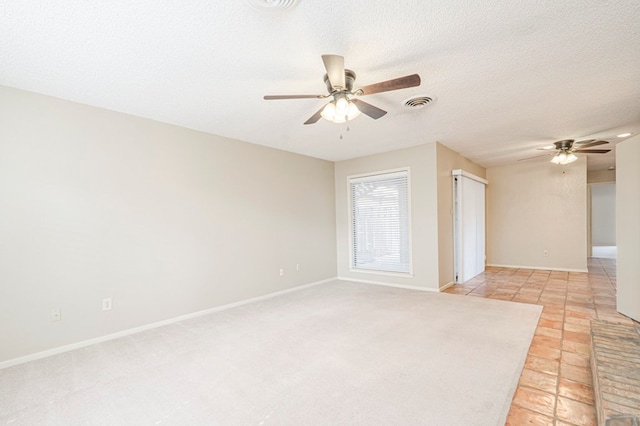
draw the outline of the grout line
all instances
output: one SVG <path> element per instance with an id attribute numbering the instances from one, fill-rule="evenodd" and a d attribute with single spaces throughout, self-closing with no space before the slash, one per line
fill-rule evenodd
<path id="1" fill-rule="evenodd" d="M 565 301 L 563 306 L 562 315 L 562 325 L 560 343 L 560 357 L 558 369 L 558 375 L 556 384 L 556 388 L 554 402 L 554 415 L 553 417 L 556 424 L 559 420 L 557 414 L 559 393 L 561 376 L 562 370 L 562 356 L 564 344 L 564 336 L 565 328 L 566 314 L 567 298 L 565 293 Z"/>

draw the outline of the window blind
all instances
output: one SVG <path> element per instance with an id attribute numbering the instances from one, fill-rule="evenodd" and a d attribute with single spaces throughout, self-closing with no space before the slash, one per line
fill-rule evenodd
<path id="1" fill-rule="evenodd" d="M 408 170 L 354 178 L 349 179 L 351 197 L 352 229 L 352 241 L 353 253 L 352 264 L 353 268 L 380 271 L 406 273 L 410 273 L 409 214 Z"/>

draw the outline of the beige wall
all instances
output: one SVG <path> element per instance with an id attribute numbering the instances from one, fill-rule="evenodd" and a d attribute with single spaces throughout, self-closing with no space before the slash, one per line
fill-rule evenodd
<path id="1" fill-rule="evenodd" d="M 454 282 L 454 231 L 453 208 L 453 183 L 452 170 L 461 169 L 483 178 L 486 178 L 486 169 L 474 163 L 461 155 L 438 143 L 436 144 L 437 166 L 438 223 L 439 286 L 442 287 L 450 283 Z"/>
<path id="2" fill-rule="evenodd" d="M 616 181 L 616 170 L 610 170 L 604 169 L 606 170 L 596 170 L 587 172 L 587 183 L 591 184 L 592 183 L 608 183 Z"/>
<path id="3" fill-rule="evenodd" d="M 487 189 L 487 228 L 487 264 L 506 266 L 551 269 L 587 271 L 587 201 L 586 160 L 582 157 L 574 163 L 563 167 L 544 161 L 531 161 L 486 169 L 489 182 Z M 548 256 L 544 256 L 544 250 L 548 250 Z"/>
<path id="4" fill-rule="evenodd" d="M 640 322 L 640 174 L 640 136 L 636 136 L 616 145 L 616 161 L 617 173 L 616 196 L 617 284 L 617 307 L 618 311 Z"/>
<path id="5" fill-rule="evenodd" d="M 271 149 L 0 86 L 0 337 L 0 362 L 25 355 L 336 276 L 335 205 L 333 163 Z M 50 322 L 51 309 L 62 308 L 62 321 Z M 113 298 L 113 310 L 101 311 L 102 298 Z M 285 277 L 279 277 L 279 268 L 285 268 Z"/>
<path id="6" fill-rule="evenodd" d="M 338 276 L 342 278 L 360 280 L 371 282 L 379 282 L 438 291 L 438 257 L 436 144 L 432 143 L 411 148 L 339 162 L 335 163 L 335 176 Z M 411 224 L 412 258 L 413 276 L 382 275 L 371 272 L 351 271 L 350 264 L 349 204 L 348 199 L 348 176 L 377 172 L 410 166 Z"/>

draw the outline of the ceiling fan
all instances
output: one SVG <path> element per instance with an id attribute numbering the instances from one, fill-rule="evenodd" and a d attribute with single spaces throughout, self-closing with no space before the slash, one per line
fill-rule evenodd
<path id="1" fill-rule="evenodd" d="M 601 145 L 608 144 L 608 141 L 591 139 L 576 142 L 572 139 L 567 139 L 554 142 L 552 145 L 537 149 L 542 150 L 553 151 L 546 154 L 538 155 L 521 159 L 517 161 L 522 161 L 555 154 L 551 161 L 553 163 L 562 165 L 571 163 L 577 160 L 575 153 L 590 154 L 602 154 L 610 152 L 610 149 L 585 149 Z"/>
<path id="2" fill-rule="evenodd" d="M 356 77 L 356 73 L 344 67 L 344 57 L 326 53 L 322 58 L 326 71 L 324 79 L 329 94 L 321 95 L 271 95 L 263 96 L 265 100 L 299 99 L 310 98 L 322 99 L 331 97 L 333 99 L 310 117 L 304 124 L 312 124 L 317 122 L 321 117 L 336 123 L 342 123 L 356 118 L 361 112 L 375 120 L 383 116 L 388 112 L 354 97 L 419 86 L 421 82 L 420 76 L 416 74 L 406 76 L 361 87 L 354 90 L 354 84 Z"/>

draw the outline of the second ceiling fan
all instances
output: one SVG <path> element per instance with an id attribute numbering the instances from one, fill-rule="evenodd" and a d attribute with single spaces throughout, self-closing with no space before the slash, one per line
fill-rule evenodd
<path id="1" fill-rule="evenodd" d="M 517 161 L 527 160 L 540 157 L 554 155 L 551 161 L 553 163 L 562 165 L 570 163 L 578 159 L 573 153 L 590 154 L 604 154 L 610 152 L 610 149 L 585 149 L 607 144 L 609 141 L 591 139 L 589 140 L 577 141 L 577 142 L 572 139 L 567 139 L 554 142 L 553 145 L 541 148 L 537 150 L 552 151 L 545 154 L 524 158 Z"/>
<path id="2" fill-rule="evenodd" d="M 324 78 L 328 93 L 323 95 L 264 95 L 265 100 L 301 99 L 310 98 L 322 99 L 331 97 L 333 99 L 310 117 L 304 124 L 312 124 L 323 118 L 336 123 L 341 123 L 352 120 L 362 113 L 374 119 L 384 116 L 387 112 L 355 97 L 419 86 L 421 82 L 419 75 L 414 74 L 365 86 L 353 90 L 356 77 L 356 73 L 344 67 L 344 57 L 326 53 L 322 58 L 326 71 Z"/>

